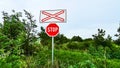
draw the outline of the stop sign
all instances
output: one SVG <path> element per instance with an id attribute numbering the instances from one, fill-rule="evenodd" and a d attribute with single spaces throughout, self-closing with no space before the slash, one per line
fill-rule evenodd
<path id="1" fill-rule="evenodd" d="M 54 23 L 50 23 L 46 28 L 45 30 L 48 36 L 53 37 L 57 36 L 57 35 L 59 32 L 59 26 L 58 25 Z"/>

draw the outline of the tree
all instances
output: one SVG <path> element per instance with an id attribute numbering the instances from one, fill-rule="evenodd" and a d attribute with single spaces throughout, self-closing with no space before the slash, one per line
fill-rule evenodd
<path id="1" fill-rule="evenodd" d="M 116 39 L 115 42 L 118 46 L 119 44 L 120 46 L 120 25 L 119 23 L 119 28 L 117 30 L 118 34 L 115 34 L 116 37 L 118 37 L 117 41 Z"/>
<path id="2" fill-rule="evenodd" d="M 17 12 L 17 14 L 13 9 L 13 13 L 15 14 L 9 15 L 7 14 L 9 13 L 3 12 L 3 20 L 4 18 L 3 25 L 4 25 L 2 29 L 2 33 L 8 37 L 8 38 L 12 39 L 16 39 L 19 34 L 24 30 L 24 27 L 20 20 L 20 17 L 22 17 L 21 12 Z"/>
<path id="3" fill-rule="evenodd" d="M 0 23 L 0 27 L 1 29 L 3 25 L 1 24 L 3 23 Z"/>
<path id="4" fill-rule="evenodd" d="M 107 38 L 104 38 L 105 34 L 105 30 L 101 29 L 98 29 L 98 34 L 93 35 L 93 38 L 95 42 L 95 46 L 98 47 L 100 45 L 104 47 L 104 60 L 105 58 L 104 65 L 105 63 L 104 67 L 106 68 L 106 58 L 107 60 L 106 53 L 107 55 L 106 51 L 106 47 L 109 47 L 111 49 L 112 42 L 111 44 L 112 39 L 110 35 L 109 34 Z"/>
<path id="5" fill-rule="evenodd" d="M 71 40 L 71 41 L 75 41 L 82 42 L 83 41 L 81 37 L 79 36 L 73 36 Z"/>
<path id="6" fill-rule="evenodd" d="M 22 49 L 24 49 L 24 53 L 25 55 L 29 55 L 33 54 L 33 48 L 34 50 L 33 46 L 34 42 L 36 39 L 35 33 L 36 31 L 35 29 L 37 26 L 35 22 L 37 21 L 33 20 L 33 16 L 28 12 L 25 10 L 24 10 L 26 17 L 24 18 L 22 17 L 22 13 L 20 12 L 15 12 L 15 10 L 11 11 L 14 13 L 10 15 L 6 12 L 2 12 L 3 14 L 3 21 L 4 19 L 3 24 L 4 25 L 0 26 L 0 28 L 1 34 L 0 34 L 2 38 L 1 38 L 0 40 L 6 44 L 7 45 L 5 49 L 7 50 L 13 50 L 17 48 Z M 9 40 L 6 42 L 5 42 L 1 40 L 2 39 L 5 38 Z M 2 44 L 0 45 L 5 45 L 3 44 Z M 10 51 L 12 52 L 14 51 Z"/>
<path id="7" fill-rule="evenodd" d="M 42 26 L 41 28 L 41 32 L 39 33 L 38 34 L 40 38 L 41 41 L 40 41 L 42 45 L 47 46 L 45 45 L 51 44 L 51 39 L 45 32 L 45 30 Z"/>
<path id="8" fill-rule="evenodd" d="M 82 41 L 92 41 L 94 39 L 90 38 L 87 38 Z"/>
<path id="9" fill-rule="evenodd" d="M 109 34 L 106 39 L 105 37 L 104 39 L 105 34 L 105 30 L 101 29 L 98 29 L 98 34 L 92 35 L 93 37 L 94 42 L 95 40 L 95 45 L 97 46 L 102 45 L 104 47 L 109 46 L 107 47 L 111 47 L 112 38 Z"/>
<path id="10" fill-rule="evenodd" d="M 98 34 L 92 35 L 95 42 L 95 45 L 99 46 L 97 45 L 103 45 L 104 47 L 104 41 L 105 41 L 104 37 L 105 35 L 105 31 L 102 29 L 98 29 Z"/>
<path id="11" fill-rule="evenodd" d="M 14 13 L 10 15 L 8 15 L 8 13 L 3 11 L 2 14 L 3 12 L 3 24 L 0 29 L 1 33 L 0 36 L 0 40 L 1 44 L 0 42 L 1 48 L 2 48 L 6 51 L 4 52 L 11 51 L 12 54 L 16 48 L 17 52 L 19 49 L 18 49 L 20 44 L 18 38 L 21 34 L 22 31 L 23 33 L 24 29 L 24 25 L 23 25 L 21 20 L 19 19 L 22 17 L 21 12 L 16 12 L 13 10 L 12 12 Z"/>
<path id="12" fill-rule="evenodd" d="M 65 34 L 58 34 L 55 38 L 55 43 L 57 44 L 61 44 L 66 43 L 70 40 L 65 36 L 63 35 Z"/>
<path id="13" fill-rule="evenodd" d="M 34 43 L 36 40 L 36 34 L 35 36 L 36 32 L 35 28 L 37 27 L 36 22 L 36 20 L 33 20 L 34 15 L 33 17 L 28 11 L 24 10 L 25 14 L 25 15 L 27 19 L 23 19 L 23 23 L 25 28 L 25 32 L 26 36 L 25 34 L 25 40 L 23 45 L 22 46 L 23 50 L 24 49 L 26 55 L 30 55 L 33 54 L 33 50 L 32 52 Z"/>

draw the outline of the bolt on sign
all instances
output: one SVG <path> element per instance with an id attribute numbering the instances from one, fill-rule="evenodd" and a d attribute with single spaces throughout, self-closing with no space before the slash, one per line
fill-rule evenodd
<path id="1" fill-rule="evenodd" d="M 61 23 L 65 23 L 66 21 L 66 10 L 64 9 L 60 9 L 62 10 L 41 10 L 40 13 L 40 22 L 43 23 L 48 23 L 52 22 Z"/>

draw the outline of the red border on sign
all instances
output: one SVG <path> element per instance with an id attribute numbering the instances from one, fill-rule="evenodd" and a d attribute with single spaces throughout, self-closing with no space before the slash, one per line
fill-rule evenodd
<path id="1" fill-rule="evenodd" d="M 47 27 L 45 29 L 45 33 L 50 37 L 54 37 L 58 35 L 59 34 L 59 30 L 58 32 L 56 35 L 52 36 L 47 33 L 46 29 Z M 55 23 L 50 23 L 49 25 L 52 24 L 54 24 L 58 26 L 58 31 L 59 29 L 59 26 Z M 48 25 L 47 25 L 47 26 L 48 26 Z"/>
<path id="2" fill-rule="evenodd" d="M 61 23 L 62 22 L 63 23 L 64 22 L 65 24 L 67 17 L 67 10 L 65 9 L 60 9 L 56 10 L 41 10 L 40 13 L 40 18 L 39 16 L 40 21 L 39 19 L 40 23 L 48 23 L 52 22 Z M 47 21 L 47 22 L 45 21 L 50 19 L 53 18 L 57 20 L 61 20 L 59 21 Z M 57 12 L 53 14 L 52 14 L 46 11 L 60 11 L 58 12 Z M 41 15 L 42 13 L 48 17 L 41 19 Z M 62 18 L 58 16 L 62 14 L 65 13 L 65 18 Z"/>

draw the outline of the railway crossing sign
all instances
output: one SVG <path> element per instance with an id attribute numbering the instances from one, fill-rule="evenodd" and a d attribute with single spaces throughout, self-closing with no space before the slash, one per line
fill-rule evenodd
<path id="1" fill-rule="evenodd" d="M 57 22 L 61 23 L 66 22 L 66 10 L 64 9 L 60 9 L 62 10 L 41 10 L 40 13 L 40 22 L 43 23 L 47 23 L 54 22 L 59 23 Z"/>

